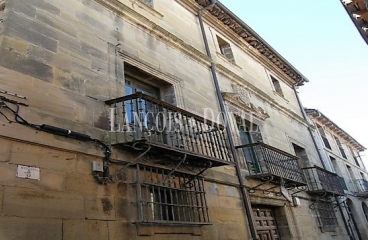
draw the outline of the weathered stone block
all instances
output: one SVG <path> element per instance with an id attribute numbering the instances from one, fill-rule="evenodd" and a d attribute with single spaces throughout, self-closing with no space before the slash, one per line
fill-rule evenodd
<path id="1" fill-rule="evenodd" d="M 112 197 L 102 197 L 86 196 L 85 199 L 85 207 L 86 217 L 87 219 L 106 220 L 115 220 L 115 207 L 114 198 Z"/>
<path id="2" fill-rule="evenodd" d="M 81 45 L 81 50 L 84 52 L 89 54 L 90 55 L 100 59 L 106 59 L 107 53 L 107 43 L 106 46 L 106 51 L 104 52 L 84 42 L 82 42 Z"/>
<path id="3" fill-rule="evenodd" d="M 5 187 L 4 189 L 3 212 L 6 216 L 33 217 L 54 218 L 85 219 L 84 203 L 84 199 L 82 195 L 78 194 L 65 193 L 57 192 L 36 190 L 36 189 L 23 188 Z"/>
<path id="4" fill-rule="evenodd" d="M 6 49 L 20 53 L 27 54 L 30 47 L 30 45 L 26 42 L 22 40 L 8 36 L 4 36 L 2 44 L 2 46 Z"/>
<path id="5" fill-rule="evenodd" d="M 31 188 L 39 188 L 47 190 L 64 191 L 65 189 L 65 176 L 62 172 L 54 171 L 46 169 L 40 169 L 40 181 L 32 179 L 19 178 L 16 176 L 17 172 L 17 164 L 4 163 L 0 163 L 0 184 L 6 186 L 15 186 Z"/>
<path id="6" fill-rule="evenodd" d="M 241 199 L 237 197 L 230 197 L 218 196 L 218 202 L 221 203 L 221 206 L 226 206 L 226 208 L 233 209 L 242 209 L 243 207 L 243 205 Z"/>
<path id="7" fill-rule="evenodd" d="M 74 240 L 78 239 L 99 240 L 104 240 L 109 239 L 107 222 L 103 221 L 76 220 L 63 220 L 63 240 Z"/>
<path id="8" fill-rule="evenodd" d="M 76 37 L 77 33 L 77 30 L 75 26 L 67 23 L 61 18 L 60 17 L 50 13 L 43 11 L 37 11 L 36 18 L 38 20 L 51 27 L 60 31 L 73 37 Z"/>
<path id="9" fill-rule="evenodd" d="M 56 150 L 22 143 L 14 143 L 13 147 L 13 151 L 11 157 L 11 163 L 17 164 L 21 164 L 29 166 L 34 166 L 49 169 L 62 171 L 71 172 L 75 170 L 75 162 L 76 154 Z"/>
<path id="10" fill-rule="evenodd" d="M 66 179 L 66 191 L 69 192 L 81 193 L 90 195 L 101 196 L 111 196 L 117 193 L 115 184 L 102 185 L 96 182 L 93 177 L 91 172 L 91 176 L 86 175 L 74 174 L 68 175 Z"/>
<path id="11" fill-rule="evenodd" d="M 241 223 L 245 221 L 244 218 L 244 210 L 242 209 L 230 209 L 221 205 L 221 207 L 215 208 L 211 208 L 209 209 L 211 220 L 211 221 L 216 222 L 236 223 Z"/>
<path id="12" fill-rule="evenodd" d="M 2 208 L 3 196 L 4 190 L 3 186 L 0 186 L 0 213 L 2 213 Z"/>
<path id="13" fill-rule="evenodd" d="M 234 224 L 219 224 L 218 226 L 218 230 L 219 234 L 218 239 L 234 240 L 238 240 L 249 239 L 249 234 L 247 230 L 246 232 L 246 226 L 238 223 Z"/>
<path id="14" fill-rule="evenodd" d="M 7 22 L 8 26 L 6 33 L 9 35 L 17 37 L 41 47 L 56 53 L 57 51 L 58 42 L 55 40 L 54 36 L 57 35 L 54 30 L 50 29 L 39 23 L 30 19 L 29 19 L 15 13 L 10 15 Z"/>
<path id="15" fill-rule="evenodd" d="M 29 240 L 33 239 L 42 240 L 62 240 L 62 220 L 44 219 L 29 218 L 7 217 L 2 216 L 0 219 L 0 239 L 7 240 Z"/>
<path id="16" fill-rule="evenodd" d="M 12 146 L 12 142 L 8 140 L 2 139 L 0 139 L 0 162 L 3 162 L 10 161 L 10 158 Z"/>
<path id="17" fill-rule="evenodd" d="M 121 220 L 129 222 L 133 222 L 137 221 L 138 217 L 138 215 L 137 202 L 133 202 L 131 199 L 121 198 L 117 198 L 115 199 L 116 205 L 116 216 L 118 220 Z"/>
<path id="18" fill-rule="evenodd" d="M 124 236 L 124 239 L 129 240 L 136 240 L 138 239 L 137 234 L 137 230 L 135 225 L 129 222 L 115 221 L 108 221 L 109 239 L 113 240 L 114 239 L 122 239 L 122 236 Z"/>
<path id="19" fill-rule="evenodd" d="M 28 58 L 27 56 L 23 55 L 4 49 L 0 50 L 0 65 L 11 70 L 18 71 L 29 76 L 41 79 L 48 82 L 51 82 L 53 78 L 53 68 L 47 65 L 33 59 Z"/>

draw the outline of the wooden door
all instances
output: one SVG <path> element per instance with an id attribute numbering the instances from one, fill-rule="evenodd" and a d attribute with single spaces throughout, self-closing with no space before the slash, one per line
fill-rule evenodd
<path id="1" fill-rule="evenodd" d="M 261 240 L 280 240 L 279 233 L 278 233 L 276 221 L 274 215 L 273 210 L 269 208 L 253 208 L 254 219 L 256 224 L 256 228 L 258 237 Z"/>

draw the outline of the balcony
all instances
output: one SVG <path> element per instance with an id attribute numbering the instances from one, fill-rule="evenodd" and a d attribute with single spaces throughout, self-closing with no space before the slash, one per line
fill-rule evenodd
<path id="1" fill-rule="evenodd" d="M 358 179 L 360 180 L 356 180 L 356 184 L 358 189 L 358 193 L 356 194 L 359 198 L 360 197 L 368 198 L 368 181 L 363 179 Z"/>
<path id="2" fill-rule="evenodd" d="M 258 179 L 262 181 L 272 182 L 276 184 L 281 184 L 284 180 L 285 186 L 302 186 L 306 185 L 304 177 L 302 171 L 297 162 L 297 157 L 290 154 L 281 150 L 265 144 L 263 143 L 256 143 L 252 144 L 242 145 L 237 147 L 240 156 L 244 156 L 245 162 L 249 171 L 249 175 L 248 178 Z"/>
<path id="3" fill-rule="evenodd" d="M 113 145 L 129 149 L 136 148 L 137 144 L 145 144 L 151 146 L 150 154 L 156 154 L 160 159 L 169 157 L 172 159 L 178 159 L 178 157 L 186 156 L 185 163 L 190 165 L 201 166 L 219 166 L 234 163 L 228 147 L 226 133 L 223 126 L 210 121 L 194 114 L 142 93 L 135 94 L 126 96 L 104 102 L 110 106 L 111 136 Z"/>
<path id="4" fill-rule="evenodd" d="M 344 195 L 344 190 L 341 181 L 344 181 L 337 174 L 330 172 L 322 168 L 315 166 L 314 167 L 304 168 L 303 169 L 308 185 L 308 192 L 311 193 L 329 195 Z"/>

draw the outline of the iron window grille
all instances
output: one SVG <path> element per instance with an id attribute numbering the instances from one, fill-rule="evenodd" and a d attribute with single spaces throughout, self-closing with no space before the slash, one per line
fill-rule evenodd
<path id="1" fill-rule="evenodd" d="M 335 210 L 332 202 L 325 202 L 319 201 L 319 202 L 315 204 L 316 209 L 317 213 L 318 224 L 322 231 L 335 231 L 335 228 L 339 225 L 335 214 Z"/>
<path id="2" fill-rule="evenodd" d="M 188 174 L 180 172 L 173 172 L 170 170 L 154 167 L 141 165 L 137 165 L 137 200 L 139 217 L 138 218 L 140 223 L 160 223 L 195 224 L 202 225 L 210 223 L 209 214 L 205 195 L 204 182 L 203 177 Z"/>

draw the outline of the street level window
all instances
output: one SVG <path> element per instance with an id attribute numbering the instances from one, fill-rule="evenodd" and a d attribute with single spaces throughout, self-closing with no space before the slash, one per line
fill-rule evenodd
<path id="1" fill-rule="evenodd" d="M 324 202 L 320 201 L 315 204 L 315 205 L 317 213 L 317 217 L 319 226 L 323 232 L 332 231 L 334 231 L 337 226 L 338 226 L 338 222 L 335 213 L 333 204 L 329 202 Z"/>
<path id="2" fill-rule="evenodd" d="M 226 58 L 232 62 L 235 62 L 234 56 L 230 45 L 228 42 L 218 36 L 217 35 L 217 39 L 221 54 L 226 57 Z"/>
<path id="3" fill-rule="evenodd" d="M 271 76 L 270 75 L 271 79 L 274 89 L 276 92 L 277 93 L 282 96 L 284 96 L 280 83 L 275 77 Z"/>
<path id="4" fill-rule="evenodd" d="M 201 177 L 175 171 L 148 166 L 138 165 L 137 168 L 137 200 L 139 215 L 139 222 L 153 223 L 202 224 L 207 224 L 210 222 L 204 187 L 204 179 Z"/>

